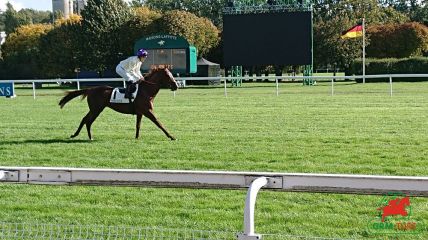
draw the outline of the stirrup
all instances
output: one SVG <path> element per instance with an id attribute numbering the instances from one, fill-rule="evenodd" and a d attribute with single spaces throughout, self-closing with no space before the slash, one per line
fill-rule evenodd
<path id="1" fill-rule="evenodd" d="M 134 98 L 135 99 L 132 95 L 131 93 L 127 98 L 129 99 L 129 103 L 133 103 Z"/>

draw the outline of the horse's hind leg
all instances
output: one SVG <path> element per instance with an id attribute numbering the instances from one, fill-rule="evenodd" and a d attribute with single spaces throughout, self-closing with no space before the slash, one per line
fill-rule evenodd
<path id="1" fill-rule="evenodd" d="M 92 124 L 99 115 L 103 109 L 100 110 L 100 111 L 93 112 L 95 111 L 89 111 L 82 119 L 80 124 L 78 128 L 74 134 L 70 136 L 70 138 L 74 138 L 74 137 L 78 136 L 81 130 L 86 123 L 86 125 L 87 130 L 89 139 L 92 140 L 91 133 L 91 126 Z"/>
<path id="2" fill-rule="evenodd" d="M 99 110 L 95 112 L 96 111 L 90 111 L 87 116 L 89 117 L 86 120 L 86 125 L 88 136 L 90 140 L 93 140 L 91 136 L 91 126 L 93 122 L 94 122 L 101 112 L 102 112 L 103 108 Z"/>
<path id="3" fill-rule="evenodd" d="M 152 111 L 151 112 L 150 110 L 143 113 L 147 118 L 148 118 L 157 126 L 166 134 L 166 136 L 172 140 L 176 140 L 163 126 L 159 121 L 154 115 Z"/>
<path id="4" fill-rule="evenodd" d="M 90 114 L 90 112 L 88 112 L 85 117 L 83 117 L 80 124 L 78 128 L 74 134 L 70 136 L 70 138 L 74 138 L 74 137 L 78 136 L 83 126 L 86 122 L 88 118 L 88 117 Z"/>

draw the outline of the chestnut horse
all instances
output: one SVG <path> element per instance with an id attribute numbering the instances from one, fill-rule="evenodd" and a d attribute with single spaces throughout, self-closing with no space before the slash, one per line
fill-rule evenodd
<path id="1" fill-rule="evenodd" d="M 138 82 L 138 92 L 133 102 L 131 103 L 110 103 L 110 99 L 113 89 L 112 87 L 106 86 L 102 86 L 68 92 L 59 102 L 60 107 L 63 108 L 66 103 L 78 96 L 83 95 L 83 98 L 87 97 L 89 112 L 83 118 L 78 128 L 71 138 L 78 136 L 84 124 L 86 124 L 89 139 L 92 140 L 91 131 L 91 125 L 105 108 L 108 107 L 118 112 L 125 114 L 136 114 L 136 139 L 139 139 L 139 133 L 142 117 L 144 115 L 160 128 L 170 140 L 176 140 L 164 127 L 155 116 L 153 112 L 153 101 L 161 87 L 168 87 L 173 91 L 177 90 L 178 86 L 170 71 L 166 68 L 159 68 L 157 69 L 152 69 L 149 73 L 145 75 L 145 80 Z"/>

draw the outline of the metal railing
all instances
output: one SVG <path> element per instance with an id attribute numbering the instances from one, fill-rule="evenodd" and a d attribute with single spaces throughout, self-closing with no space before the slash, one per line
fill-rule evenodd
<path id="1" fill-rule="evenodd" d="M 0 167 L 0 182 L 14 184 L 21 184 L 78 185 L 116 185 L 139 186 L 174 187 L 189 188 L 208 188 L 219 189 L 248 188 L 244 211 L 244 227 L 243 232 L 235 235 L 238 240 L 250 240 L 263 239 L 263 235 L 255 233 L 254 215 L 257 193 L 262 188 L 280 191 L 336 193 L 379 194 L 391 192 L 402 192 L 409 196 L 428 196 L 428 177 L 359 175 L 339 174 L 314 174 L 292 173 L 246 172 L 214 171 L 151 170 L 131 169 L 111 169 L 77 168 L 39 167 Z M 17 234 L 37 233 L 32 239 L 38 236 L 38 231 L 17 227 L 13 232 Z M 47 232 L 60 232 L 66 235 L 70 233 L 82 232 L 81 227 L 75 231 L 72 227 L 73 231 L 47 230 Z M 132 239 L 134 233 L 124 233 L 124 238 L 117 238 L 117 234 L 112 238 L 107 239 Z M 211 238 L 202 236 L 197 238 L 185 238 L 181 237 L 176 239 L 234 239 L 232 238 Z M 0 230 L 0 240 L 3 232 L 11 232 L 8 230 Z M 136 234 L 140 237 L 141 231 L 132 230 Z M 161 239 L 174 239 L 167 236 Z M 47 233 L 44 229 L 42 237 Z M 88 238 L 92 239 L 105 239 L 107 238 Z M 159 238 L 142 238 L 146 239 L 157 239 Z M 74 239 L 72 238 L 60 238 L 64 239 Z"/>
<path id="2" fill-rule="evenodd" d="M 342 76 L 253 76 L 231 77 L 175 77 L 176 81 L 180 82 L 179 86 L 186 86 L 185 81 L 205 81 L 220 80 L 220 82 L 224 84 L 224 95 L 226 98 L 228 94 L 227 89 L 227 83 L 237 79 L 244 80 L 260 79 L 271 80 L 275 82 L 276 93 L 277 97 L 280 94 L 279 89 L 279 84 L 281 80 L 303 80 L 307 79 L 318 80 L 326 80 L 331 82 L 331 92 L 332 97 L 335 93 L 335 80 L 354 80 L 361 79 L 364 84 L 366 79 L 377 79 L 384 78 L 389 79 L 389 95 L 393 96 L 393 78 L 428 78 L 428 74 L 383 74 L 381 75 L 374 75 Z M 121 78 L 103 78 L 101 79 L 61 79 L 17 80 L 6 80 L 3 82 L 12 82 L 15 84 L 22 84 L 28 83 L 32 84 L 33 92 L 33 98 L 36 99 L 36 83 L 55 83 L 59 84 L 76 82 L 77 86 L 77 89 L 80 89 L 80 83 L 85 82 L 123 82 L 123 86 L 125 86 L 125 81 Z"/>

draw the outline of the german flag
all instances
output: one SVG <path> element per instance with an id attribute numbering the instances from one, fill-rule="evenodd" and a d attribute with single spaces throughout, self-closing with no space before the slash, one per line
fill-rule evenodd
<path id="1" fill-rule="evenodd" d="M 362 24 L 359 24 L 355 26 L 346 31 L 343 32 L 341 37 L 342 39 L 353 38 L 359 37 L 363 36 L 363 28 Z"/>

